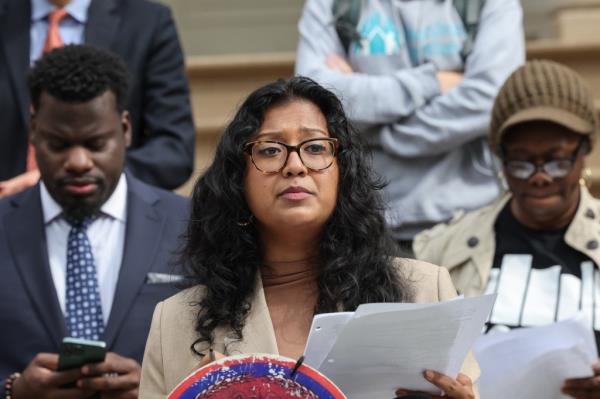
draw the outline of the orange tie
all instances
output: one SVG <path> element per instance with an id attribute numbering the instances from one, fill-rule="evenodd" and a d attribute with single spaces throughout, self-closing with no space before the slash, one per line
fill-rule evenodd
<path id="1" fill-rule="evenodd" d="M 44 54 L 56 48 L 61 47 L 65 44 L 64 43 L 60 35 L 59 27 L 61 22 L 67 15 L 67 11 L 63 8 L 55 8 L 52 12 L 48 14 L 48 31 L 43 50 Z"/>
<path id="2" fill-rule="evenodd" d="M 43 49 L 43 53 L 45 54 L 58 47 L 62 47 L 64 43 L 60 35 L 60 31 L 59 29 L 61 21 L 67 16 L 67 11 L 63 8 L 57 8 L 48 14 L 48 30 Z M 30 171 L 38 169 L 35 155 L 35 150 L 31 143 L 29 142 L 26 165 L 26 170 Z"/>

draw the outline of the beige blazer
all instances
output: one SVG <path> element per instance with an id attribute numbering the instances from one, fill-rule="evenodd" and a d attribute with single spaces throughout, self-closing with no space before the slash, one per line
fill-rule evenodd
<path id="1" fill-rule="evenodd" d="M 190 346 L 197 338 L 194 326 L 198 310 L 197 306 L 191 304 L 203 296 L 203 287 L 198 286 L 186 290 L 158 304 L 155 310 L 143 360 L 139 397 L 145 399 L 162 399 L 176 387 L 181 381 L 195 370 L 201 358 L 191 351 Z M 239 341 L 230 337 L 227 330 L 222 329 L 216 330 L 214 349 L 227 355 L 251 353 L 262 353 L 279 354 L 274 331 L 267 306 L 262 285 L 259 280 L 243 332 L 243 340 Z M 413 285 L 414 302 L 422 303 L 442 301 L 455 297 L 456 293 L 446 269 L 425 262 L 403 259 L 399 261 L 402 273 Z M 466 374 L 475 382 L 479 376 L 479 367 L 470 353 L 463 365 L 462 372 Z M 201 352 L 209 350 L 208 345 L 195 347 Z M 393 397 L 392 391 L 389 398 Z"/>
<path id="2" fill-rule="evenodd" d="M 416 236 L 413 245 L 413 249 L 417 259 L 437 264 L 447 268 L 458 291 L 466 296 L 474 296 L 481 295 L 485 290 L 493 263 L 496 241 L 494 225 L 499 214 L 512 196 L 508 193 L 488 206 L 465 214 L 456 215 L 448 224 L 441 224 Z M 600 200 L 593 198 L 586 188 L 582 186 L 580 202 L 574 218 L 565 234 L 565 242 L 571 247 L 583 253 L 592 259 L 596 264 L 600 266 Z"/>

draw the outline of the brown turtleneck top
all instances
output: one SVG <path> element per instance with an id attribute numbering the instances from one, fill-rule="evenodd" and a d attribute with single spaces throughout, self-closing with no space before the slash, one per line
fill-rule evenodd
<path id="1" fill-rule="evenodd" d="M 283 262 L 270 262 L 262 267 L 261 272 L 263 285 L 267 304 L 273 325 L 279 353 L 284 356 L 296 359 L 303 354 L 313 317 L 318 295 L 316 263 L 316 259 L 312 258 L 297 261 Z"/>

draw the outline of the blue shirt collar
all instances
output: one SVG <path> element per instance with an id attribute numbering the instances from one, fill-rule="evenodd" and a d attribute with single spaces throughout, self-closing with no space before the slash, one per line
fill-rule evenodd
<path id="1" fill-rule="evenodd" d="M 70 17 L 83 24 L 87 22 L 88 14 L 88 10 L 91 0 L 72 0 L 65 8 Z M 31 0 L 31 20 L 34 22 L 45 18 L 54 8 L 56 7 L 47 0 Z"/>

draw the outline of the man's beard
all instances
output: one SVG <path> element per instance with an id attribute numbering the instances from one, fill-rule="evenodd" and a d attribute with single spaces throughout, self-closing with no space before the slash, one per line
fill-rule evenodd
<path id="1" fill-rule="evenodd" d="M 56 181 L 53 187 L 55 194 L 54 198 L 61 206 L 65 216 L 74 220 L 83 220 L 84 218 L 97 215 L 107 198 L 102 199 L 105 191 L 105 180 L 93 177 L 89 177 L 85 180 L 97 185 L 97 192 L 91 196 L 83 197 L 78 197 L 68 194 L 65 189 L 66 185 L 73 182 L 73 178 L 64 178 Z"/>
<path id="2" fill-rule="evenodd" d="M 100 211 L 101 205 L 95 204 L 88 204 L 74 207 L 63 208 L 63 211 L 66 217 L 75 220 L 82 220 L 89 217 L 93 217 L 97 215 Z"/>

